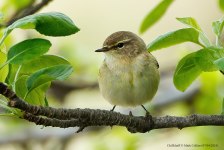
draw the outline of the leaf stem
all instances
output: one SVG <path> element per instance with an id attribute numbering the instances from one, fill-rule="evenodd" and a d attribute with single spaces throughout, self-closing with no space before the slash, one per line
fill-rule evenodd
<path id="1" fill-rule="evenodd" d="M 1 37 L 0 45 L 1 47 L 1 45 L 5 39 L 7 37 L 3 35 L 2 39 Z"/>
<path id="2" fill-rule="evenodd" d="M 205 45 L 206 43 L 206 47 L 212 46 L 212 44 L 204 32 L 202 28 L 201 27 L 201 31 L 197 29 L 200 33 L 198 34 L 200 34 L 201 32 L 202 36 L 204 36 L 205 39 L 204 39 L 200 37 L 201 39 L 204 43 Z M 199 36 L 200 36 L 201 35 L 199 35 Z"/>
<path id="3" fill-rule="evenodd" d="M 5 50 L 5 54 L 8 54 L 8 51 L 5 44 L 4 43 L 3 41 L 3 45 Z"/>
<path id="4" fill-rule="evenodd" d="M 0 66 L 0 70 L 6 65 L 8 64 L 8 61 L 7 61 Z"/>
<path id="5" fill-rule="evenodd" d="M 25 95 L 23 99 L 25 100 L 27 96 L 30 92 L 29 90 Z"/>
<path id="6" fill-rule="evenodd" d="M 199 43 L 192 42 L 194 43 L 197 44 L 203 47 L 203 48 L 206 48 L 206 46 L 199 42 Z M 200 43 L 200 44 L 199 44 Z"/>
<path id="7" fill-rule="evenodd" d="M 15 91 L 15 83 L 17 82 L 15 82 L 17 79 L 22 66 L 23 65 L 20 65 L 17 71 L 15 76 L 13 85 L 12 85 L 14 93 Z"/>
<path id="8" fill-rule="evenodd" d="M 0 117 L 6 116 L 17 117 L 15 114 L 0 114 Z"/>
<path id="9" fill-rule="evenodd" d="M 216 46 L 219 46 L 219 38 L 220 37 L 216 36 Z"/>

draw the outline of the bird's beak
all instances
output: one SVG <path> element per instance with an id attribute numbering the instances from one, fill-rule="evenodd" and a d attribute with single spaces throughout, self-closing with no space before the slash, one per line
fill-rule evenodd
<path id="1" fill-rule="evenodd" d="M 100 49 L 95 50 L 95 52 L 105 52 L 110 50 L 112 49 L 107 47 L 103 47 Z"/>

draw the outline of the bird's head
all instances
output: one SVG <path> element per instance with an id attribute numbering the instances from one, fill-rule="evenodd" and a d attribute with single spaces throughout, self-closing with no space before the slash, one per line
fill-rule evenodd
<path id="1" fill-rule="evenodd" d="M 103 46 L 102 48 L 95 51 L 96 52 L 105 52 L 105 54 L 111 57 L 122 58 L 120 59 L 130 58 L 134 58 L 136 57 L 144 51 L 148 51 L 144 42 L 140 37 L 133 33 L 128 31 L 119 31 L 112 34 L 108 37 L 106 39 L 103 44 Z"/>

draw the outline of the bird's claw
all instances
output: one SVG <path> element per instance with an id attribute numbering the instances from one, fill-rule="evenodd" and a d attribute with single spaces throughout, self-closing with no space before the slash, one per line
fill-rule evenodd
<path id="1" fill-rule="evenodd" d="M 150 130 L 153 129 L 154 124 L 151 114 L 147 111 L 145 115 L 145 122 L 146 120 L 148 122 L 149 120 Z"/>

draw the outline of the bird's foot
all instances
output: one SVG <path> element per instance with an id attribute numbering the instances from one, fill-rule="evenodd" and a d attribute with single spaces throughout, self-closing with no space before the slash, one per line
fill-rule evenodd
<path id="1" fill-rule="evenodd" d="M 145 117 L 145 121 L 148 122 L 149 122 L 149 130 L 153 129 L 154 123 L 151 115 L 147 109 L 142 105 L 141 104 L 142 108 L 146 111 Z"/>
<path id="2" fill-rule="evenodd" d="M 148 122 L 149 122 L 150 128 L 149 126 L 150 130 L 153 129 L 154 124 L 151 114 L 147 111 L 145 115 L 145 121 Z"/>
<path id="3" fill-rule="evenodd" d="M 132 112 L 130 110 L 129 115 L 129 116 L 133 116 Z"/>

